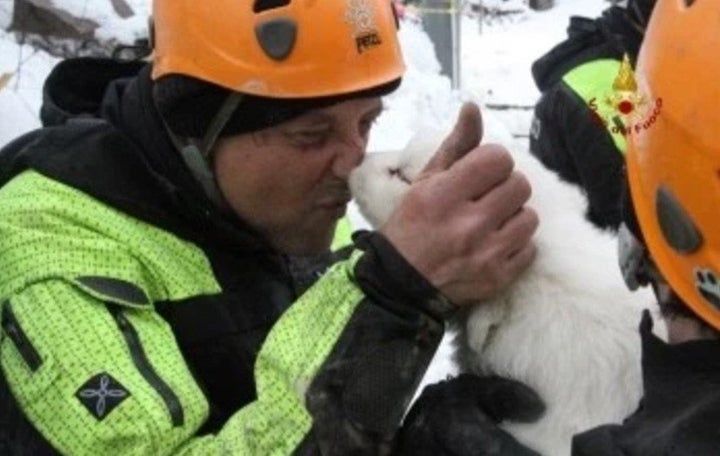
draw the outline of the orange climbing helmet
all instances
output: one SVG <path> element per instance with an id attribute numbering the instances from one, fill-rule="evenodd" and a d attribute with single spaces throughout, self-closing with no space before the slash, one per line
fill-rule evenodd
<path id="1" fill-rule="evenodd" d="M 398 22 L 390 0 L 153 0 L 153 36 L 155 56 L 152 77 L 156 80 L 166 75 L 177 74 L 193 77 L 237 92 L 275 98 L 304 98 L 328 96 L 359 91 L 400 79 L 404 69 L 397 33 Z"/>
<path id="2" fill-rule="evenodd" d="M 638 223 L 653 262 L 662 276 L 681 299 L 701 318 L 716 329 L 720 328 L 720 61 L 715 54 L 720 47 L 720 0 L 659 0 L 649 24 L 637 64 L 638 88 L 650 105 L 646 118 L 630 133 L 626 158 L 630 191 Z"/>

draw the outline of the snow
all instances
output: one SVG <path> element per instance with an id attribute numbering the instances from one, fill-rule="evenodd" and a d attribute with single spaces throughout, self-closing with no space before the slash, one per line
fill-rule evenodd
<path id="1" fill-rule="evenodd" d="M 42 99 L 42 87 L 44 79 L 52 67 L 59 60 L 44 52 L 35 50 L 28 46 L 21 46 L 15 43 L 13 35 L 0 30 L 0 74 L 13 74 L 11 78 L 0 92 L 0 145 L 4 144 L 20 134 L 33 129 L 39 126 L 38 114 Z M 0 15 L 5 11 L 0 2 Z"/>
<path id="2" fill-rule="evenodd" d="M 43 82 L 51 69 L 60 60 L 42 51 L 38 51 L 27 45 L 23 46 L 17 44 L 14 35 L 5 31 L 11 23 L 14 0 L 0 0 L 0 68 L 0 76 L 8 73 L 14 75 L 4 88 L 0 90 L 0 147 L 20 134 L 41 126 L 38 115 L 42 99 L 42 90 Z M 136 14 L 128 19 L 122 19 L 116 15 L 109 0 L 52 0 L 52 4 L 76 16 L 92 20 L 101 25 L 96 31 L 97 37 L 105 39 L 115 38 L 118 42 L 129 43 L 146 34 L 148 16 L 150 9 L 150 0 L 126 0 Z"/>
<path id="3" fill-rule="evenodd" d="M 126 19 L 122 19 L 115 13 L 110 0 L 50 0 L 51 4 L 66 11 L 76 17 L 89 19 L 100 25 L 96 32 L 96 37 L 105 39 L 114 38 L 123 43 L 131 43 L 137 38 L 146 35 L 147 19 L 150 9 L 151 0 L 124 0 L 136 14 Z"/>
<path id="4" fill-rule="evenodd" d="M 531 63 L 564 38 L 569 17 L 573 15 L 596 16 L 610 4 L 602 0 L 556 0 L 556 6 L 549 11 L 537 12 L 527 9 L 523 0 L 483 0 L 485 7 L 500 6 L 504 9 L 524 11 L 481 24 L 477 15 L 466 14 L 462 19 L 460 40 L 461 90 L 454 92 L 450 90 L 450 80 L 440 74 L 440 66 L 434 55 L 429 37 L 415 23 L 405 22 L 401 28 L 401 39 L 408 68 L 401 90 L 387 99 L 388 109 L 373 134 L 371 149 L 397 148 L 405 143 L 413 131 L 426 124 L 445 125 L 452 122 L 462 100 L 474 100 L 482 103 L 532 106 L 539 95 L 531 76 Z M 489 111 L 484 113 L 500 118 L 513 135 L 524 136 L 528 134 L 532 110 Z"/>
<path id="5" fill-rule="evenodd" d="M 426 126 L 450 126 L 463 100 L 474 100 L 484 104 L 504 104 L 532 106 L 539 95 L 531 78 L 530 64 L 564 37 L 570 15 L 596 16 L 610 4 L 605 0 L 556 0 L 554 9 L 541 12 L 529 11 L 524 0 L 482 0 L 484 6 L 523 10 L 519 13 L 481 23 L 476 15 L 470 14 L 469 4 L 465 5 L 466 14 L 461 21 L 461 90 L 453 91 L 449 79 L 442 75 L 429 38 L 419 24 L 408 20 L 403 22 L 400 34 L 408 69 L 400 89 L 386 99 L 386 109 L 372 133 L 369 149 L 373 151 L 396 149 L 402 147 L 415 131 Z M 0 93 L 0 146 L 22 133 L 39 127 L 38 113 L 42 97 L 42 82 L 58 59 L 26 46 L 17 45 L 12 34 L 0 31 L 0 74 L 9 73 L 14 75 Z M 134 17 L 122 20 L 115 15 L 109 0 L 52 0 L 53 4 L 101 24 L 96 34 L 105 38 L 114 37 L 127 44 L 144 33 L 151 0 L 133 0 L 127 1 L 136 13 Z M 484 116 L 488 124 L 502 125 L 520 140 L 528 134 L 532 110 L 498 111 L 484 109 Z M 446 339 L 424 383 L 435 381 L 454 371 Z M 0 25 L 4 28 L 10 23 L 13 0 L 0 0 Z M 354 207 L 350 210 L 351 221 L 358 227 L 366 226 Z"/>

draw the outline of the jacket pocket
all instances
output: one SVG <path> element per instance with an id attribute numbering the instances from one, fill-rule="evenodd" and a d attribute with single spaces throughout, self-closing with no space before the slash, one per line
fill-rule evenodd
<path id="1" fill-rule="evenodd" d="M 6 382 L 16 385 L 22 390 L 19 394 L 23 397 L 17 399 L 22 401 L 25 406 L 29 406 L 41 400 L 45 392 L 54 385 L 60 374 L 57 364 L 41 342 L 33 339 L 33 334 L 30 322 L 22 318 L 27 316 L 14 309 L 11 300 L 7 300 L 0 304 L 0 355 L 1 363 L 0 376 L 3 376 Z"/>
<path id="2" fill-rule="evenodd" d="M 116 304 L 106 303 L 107 308 L 117 325 L 124 339 L 133 362 L 141 375 L 158 394 L 164 403 L 171 418 L 172 423 L 175 428 L 184 425 L 184 412 L 180 401 L 177 395 L 168 384 L 158 373 L 148 358 L 137 331 L 125 315 L 125 310 Z"/>
<path id="3" fill-rule="evenodd" d="M 43 360 L 39 353 L 30 340 L 15 316 L 10 301 L 5 301 L 1 306 L 2 308 L 0 322 L 3 332 L 12 342 L 20 355 L 32 372 L 36 372 L 43 365 Z"/>

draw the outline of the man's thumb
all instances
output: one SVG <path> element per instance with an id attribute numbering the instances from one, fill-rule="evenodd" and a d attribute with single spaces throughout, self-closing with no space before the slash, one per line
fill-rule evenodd
<path id="1" fill-rule="evenodd" d="M 468 102 L 462 106 L 454 127 L 452 131 L 445 139 L 438 150 L 425 167 L 424 172 L 432 172 L 441 171 L 447 169 L 454 163 L 470 151 L 479 145 L 483 134 L 483 124 L 480 109 L 476 103 Z"/>

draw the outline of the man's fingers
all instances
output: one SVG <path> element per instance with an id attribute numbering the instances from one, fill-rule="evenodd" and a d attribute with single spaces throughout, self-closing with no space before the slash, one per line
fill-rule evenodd
<path id="1" fill-rule="evenodd" d="M 539 220 L 535 211 L 529 208 L 522 208 L 511 217 L 497 232 L 497 251 L 507 259 L 513 256 L 527 244 L 528 244 L 539 226 Z"/>
<path id="2" fill-rule="evenodd" d="M 516 215 L 527 202 L 531 195 L 531 187 L 526 177 L 521 173 L 514 171 L 502 182 L 482 195 L 474 204 L 476 212 L 484 215 L 485 219 L 494 224 L 486 229 L 499 229 L 515 215 Z"/>
<path id="3" fill-rule="evenodd" d="M 498 145 L 483 145 L 461 159 L 461 163 L 444 173 L 438 181 L 435 190 L 439 197 L 449 202 L 464 201 L 470 202 L 478 199 L 508 179 L 512 172 L 514 165 L 513 159 L 505 149 Z"/>
<path id="4" fill-rule="evenodd" d="M 531 265 L 537 254 L 537 247 L 531 241 L 518 250 L 510 254 L 506 260 L 500 266 L 503 271 L 503 274 L 507 277 L 516 277 Z"/>
<path id="5" fill-rule="evenodd" d="M 430 174 L 448 169 L 455 162 L 480 144 L 483 133 L 482 117 L 478 105 L 474 103 L 465 103 L 461 109 L 454 127 L 451 133 L 447 136 L 434 156 L 433 156 L 424 169 L 423 174 Z"/>

